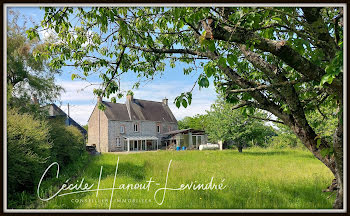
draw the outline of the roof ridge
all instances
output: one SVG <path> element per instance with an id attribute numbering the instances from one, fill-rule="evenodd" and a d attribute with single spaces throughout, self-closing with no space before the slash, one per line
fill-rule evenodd
<path id="1" fill-rule="evenodd" d="M 104 102 L 105 103 L 116 104 L 125 105 L 125 103 L 116 103 L 118 102 L 115 103 L 106 101 L 102 101 L 102 104 Z"/>
<path id="2" fill-rule="evenodd" d="M 146 101 L 151 102 L 160 103 L 164 103 L 161 101 L 156 101 L 150 100 L 138 99 L 134 98 L 134 100 Z"/>

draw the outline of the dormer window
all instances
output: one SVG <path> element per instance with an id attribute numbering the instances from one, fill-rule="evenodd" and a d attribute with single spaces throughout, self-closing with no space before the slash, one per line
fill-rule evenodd
<path id="1" fill-rule="evenodd" d="M 134 127 L 133 125 L 134 129 L 134 132 L 139 132 L 139 124 L 138 123 L 134 123 Z"/>
<path id="2" fill-rule="evenodd" d="M 126 126 L 122 125 L 120 127 L 120 133 L 125 133 L 125 127 Z"/>

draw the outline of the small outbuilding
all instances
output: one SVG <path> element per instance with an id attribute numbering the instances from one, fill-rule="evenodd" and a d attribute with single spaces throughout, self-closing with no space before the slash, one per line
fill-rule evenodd
<path id="1" fill-rule="evenodd" d="M 190 129 L 175 130 L 164 133 L 165 137 L 163 138 L 163 142 L 165 142 L 166 149 L 174 149 L 177 147 L 185 147 L 188 149 L 199 149 L 200 144 L 206 144 L 208 140 L 207 136 L 203 130 L 199 130 L 188 128 Z"/>

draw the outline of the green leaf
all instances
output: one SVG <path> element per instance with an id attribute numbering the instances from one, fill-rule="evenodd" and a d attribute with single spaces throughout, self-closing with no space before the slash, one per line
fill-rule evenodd
<path id="1" fill-rule="evenodd" d="M 179 108 L 180 108 L 181 104 L 181 103 L 180 99 L 177 99 L 176 102 L 176 107 Z"/>
<path id="2" fill-rule="evenodd" d="M 182 100 L 182 105 L 185 109 L 187 106 L 188 105 L 186 100 Z"/>
<path id="3" fill-rule="evenodd" d="M 210 40 L 208 43 L 208 47 L 211 52 L 214 52 L 216 49 L 215 44 L 213 40 Z"/>
<path id="4" fill-rule="evenodd" d="M 273 17 L 272 20 L 277 21 L 279 23 L 283 22 L 282 21 L 282 19 L 278 17 Z"/>
<path id="5" fill-rule="evenodd" d="M 209 80 L 205 77 L 204 77 L 200 79 L 199 84 L 200 87 L 205 87 L 205 88 L 209 87 Z"/>
<path id="6" fill-rule="evenodd" d="M 230 54 L 227 56 L 227 61 L 230 66 L 234 66 L 238 59 L 236 55 Z"/>
<path id="7" fill-rule="evenodd" d="M 122 93 L 118 93 L 117 96 L 120 100 L 123 96 L 123 94 Z"/>
<path id="8" fill-rule="evenodd" d="M 326 83 L 331 84 L 334 78 L 335 77 L 331 74 L 327 74 L 323 76 L 321 80 L 320 85 L 324 85 L 324 83 L 328 82 Z"/>
<path id="9" fill-rule="evenodd" d="M 105 105 L 101 103 L 99 103 L 98 106 L 99 109 L 103 111 L 106 109 Z"/>
<path id="10" fill-rule="evenodd" d="M 324 157 L 329 154 L 329 149 L 327 148 L 324 149 L 323 148 L 320 152 L 322 156 L 323 157 Z"/>
<path id="11" fill-rule="evenodd" d="M 227 66 L 226 63 L 226 59 L 222 57 L 221 56 L 218 62 L 219 66 L 226 67 Z"/>
<path id="12" fill-rule="evenodd" d="M 204 71 L 207 76 L 207 77 L 211 77 L 215 72 L 214 68 L 210 65 L 208 64 L 204 66 Z"/>
<path id="13" fill-rule="evenodd" d="M 192 93 L 190 92 L 187 93 L 188 104 L 191 105 L 192 97 Z"/>
<path id="14" fill-rule="evenodd" d="M 248 108 L 245 107 L 241 108 L 241 111 L 242 115 L 246 117 L 247 115 L 247 109 Z"/>
<path id="15" fill-rule="evenodd" d="M 316 145 L 317 147 L 318 149 L 321 143 L 321 139 L 317 139 L 317 145 Z"/>
<path id="16" fill-rule="evenodd" d="M 72 81 L 73 80 L 78 76 L 76 74 L 72 74 L 71 77 Z"/>

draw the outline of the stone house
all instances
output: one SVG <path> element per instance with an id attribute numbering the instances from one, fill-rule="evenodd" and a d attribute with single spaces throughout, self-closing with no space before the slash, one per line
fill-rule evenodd
<path id="1" fill-rule="evenodd" d="M 168 137 L 164 134 L 178 129 L 177 121 L 172 112 L 168 106 L 168 99 L 164 99 L 160 102 L 136 99 L 131 95 L 127 95 L 126 103 L 125 104 L 102 101 L 100 97 L 97 99 L 107 108 L 103 111 L 97 107 L 98 102 L 88 120 L 88 143 L 87 145 L 96 147 L 97 151 L 102 152 L 127 151 L 140 151 L 155 150 L 163 148 L 166 144 L 164 141 L 164 137 Z"/>

